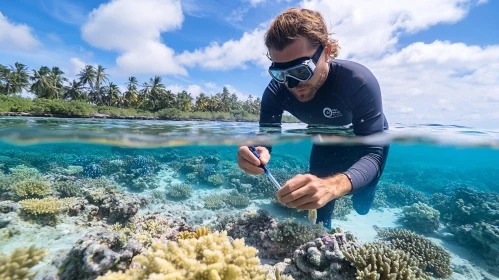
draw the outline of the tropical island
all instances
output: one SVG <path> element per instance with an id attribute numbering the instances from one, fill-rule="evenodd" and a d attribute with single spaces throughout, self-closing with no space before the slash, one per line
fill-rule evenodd
<path id="1" fill-rule="evenodd" d="M 235 93 L 230 93 L 226 86 L 221 92 L 209 96 L 203 93 L 194 98 L 189 92 L 184 91 L 175 93 L 168 89 L 162 82 L 162 77 L 156 75 L 148 81 L 140 83 L 136 77 L 130 76 L 125 84 L 127 90 L 123 91 L 112 81 L 103 66 L 86 65 L 72 81 L 65 77 L 63 71 L 57 66 L 50 68 L 44 65 L 38 70 L 29 70 L 27 65 L 17 62 L 13 65 L 6 66 L 0 64 L 0 116 L 29 116 L 83 118 L 157 119 L 166 120 L 192 120 L 237 121 L 255 122 L 259 120 L 260 98 L 254 98 L 250 95 L 246 101 L 239 100 Z M 300 122 L 295 117 L 283 114 L 282 122 Z M 34 94 L 34 98 L 22 97 L 22 92 Z"/>

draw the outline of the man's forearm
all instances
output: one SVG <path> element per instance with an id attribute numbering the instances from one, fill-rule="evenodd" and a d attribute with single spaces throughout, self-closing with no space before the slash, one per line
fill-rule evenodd
<path id="1" fill-rule="evenodd" d="M 351 181 L 351 194 L 358 193 L 378 179 L 381 175 L 386 155 L 382 155 L 382 153 L 370 153 L 360 158 L 354 165 L 343 173 L 347 175 Z M 384 151 L 385 153 L 388 151 Z"/>
<path id="2" fill-rule="evenodd" d="M 352 185 L 350 180 L 348 176 L 344 174 L 340 173 L 329 177 L 325 178 L 328 188 L 329 187 L 335 190 L 332 192 L 333 196 L 331 199 L 338 198 L 342 196 L 346 195 L 350 193 L 352 189 Z"/>

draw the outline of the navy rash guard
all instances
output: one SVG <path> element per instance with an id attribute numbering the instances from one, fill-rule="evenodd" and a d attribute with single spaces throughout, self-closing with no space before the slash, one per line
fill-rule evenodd
<path id="1" fill-rule="evenodd" d="M 301 102 L 288 90 L 284 84 L 280 84 L 273 80 L 269 83 L 262 96 L 260 118 L 259 123 L 261 127 L 281 125 L 283 111 L 287 111 L 302 122 L 310 125 L 351 126 L 355 135 L 365 136 L 388 129 L 388 123 L 383 112 L 380 87 L 376 78 L 367 68 L 358 63 L 345 60 L 334 60 L 329 63 L 330 67 L 328 77 L 316 94 L 313 99 L 307 102 Z M 315 175 L 324 177 L 340 172 L 349 176 L 352 184 L 352 190 L 350 194 L 355 194 L 378 182 L 384 167 L 389 147 L 370 145 L 366 145 L 358 148 L 314 146 L 310 161 L 311 169 Z M 271 153 L 273 147 L 267 147 Z"/>

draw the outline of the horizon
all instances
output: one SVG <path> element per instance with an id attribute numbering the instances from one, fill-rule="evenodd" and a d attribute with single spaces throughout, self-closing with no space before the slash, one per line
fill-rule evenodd
<path id="1" fill-rule="evenodd" d="M 110 78 L 122 91 L 129 76 L 136 76 L 140 84 L 160 75 L 167 89 L 175 93 L 185 90 L 195 97 L 202 92 L 208 95 L 214 95 L 225 87 L 242 99 L 250 95 L 259 99 L 271 78 L 266 71 L 270 63 L 265 54 L 263 35 L 271 20 L 288 7 L 301 7 L 319 10 L 324 16 L 341 48 L 338 58 L 356 61 L 368 67 L 375 75 L 381 85 L 385 115 L 390 123 L 418 124 L 437 123 L 447 125 L 459 125 L 476 128 L 499 128 L 499 29 L 499 19 L 493 15 L 499 8 L 499 3 L 485 0 L 442 0 L 427 2 L 414 1 L 401 4 L 397 1 L 386 1 L 382 9 L 367 0 L 329 2 L 325 0 L 311 0 L 299 1 L 285 0 L 271 1 L 265 0 L 207 1 L 147 0 L 138 1 L 124 0 L 102 1 L 94 0 L 77 2 L 64 0 L 18 0 L 0 2 L 0 58 L 0 64 L 8 66 L 18 62 L 28 66 L 29 74 L 43 66 L 59 66 L 71 82 L 85 65 L 103 65 Z"/>

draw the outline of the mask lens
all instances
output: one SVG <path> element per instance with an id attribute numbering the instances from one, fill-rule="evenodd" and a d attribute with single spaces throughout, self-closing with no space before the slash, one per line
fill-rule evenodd
<path id="1" fill-rule="evenodd" d="M 296 78 L 300 80 L 308 80 L 308 79 L 311 75 L 311 73 L 307 67 L 303 65 L 304 66 L 302 66 L 289 70 L 289 75 Z"/>
<path id="2" fill-rule="evenodd" d="M 286 77 L 286 71 L 284 70 L 270 70 L 271 75 L 277 80 L 281 82 L 284 82 Z"/>

